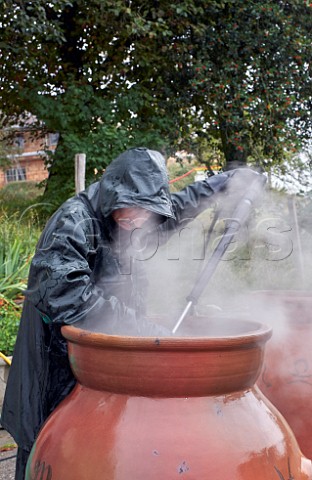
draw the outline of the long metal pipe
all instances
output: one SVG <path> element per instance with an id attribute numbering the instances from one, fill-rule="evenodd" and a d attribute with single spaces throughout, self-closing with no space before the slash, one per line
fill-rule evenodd
<path id="1" fill-rule="evenodd" d="M 244 225 L 249 217 L 252 207 L 262 191 L 266 182 L 266 177 L 262 174 L 255 172 L 255 178 L 246 192 L 243 198 L 239 202 L 230 220 L 220 241 L 215 249 L 205 267 L 199 276 L 190 294 L 186 299 L 188 302 L 186 307 L 174 327 L 172 331 L 174 335 L 188 313 L 192 305 L 196 304 L 199 298 L 218 265 L 221 259 L 225 253 L 233 238 L 241 227 Z"/>

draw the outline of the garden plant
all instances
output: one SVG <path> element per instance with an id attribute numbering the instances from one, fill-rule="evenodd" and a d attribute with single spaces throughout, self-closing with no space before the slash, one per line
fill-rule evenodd
<path id="1" fill-rule="evenodd" d="M 14 191 L 14 186 L 10 185 L 9 194 L 6 194 L 7 189 L 2 189 L 1 194 L 0 229 L 0 352 L 7 356 L 12 355 L 15 343 L 19 322 L 23 300 L 23 293 L 26 287 L 29 268 L 32 256 L 33 256 L 40 231 L 35 208 L 36 202 L 33 189 L 30 194 L 25 183 L 23 196 L 19 194 L 21 185 L 16 188 L 18 195 L 12 197 L 12 191 Z"/>

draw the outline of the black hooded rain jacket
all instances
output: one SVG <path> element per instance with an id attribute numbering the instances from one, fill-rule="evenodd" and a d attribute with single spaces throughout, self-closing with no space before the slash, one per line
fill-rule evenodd
<path id="1" fill-rule="evenodd" d="M 180 223 L 194 218 L 211 204 L 211 196 L 223 188 L 228 179 L 227 174 L 220 174 L 192 184 L 180 192 L 170 195 L 164 158 L 160 153 L 142 148 L 127 150 L 111 163 L 100 180 L 76 196 L 66 201 L 50 219 L 41 236 L 31 265 L 21 320 L 5 395 L 1 420 L 2 425 L 14 438 L 20 449 L 30 451 L 43 422 L 72 389 L 75 383 L 68 361 L 66 343 L 60 332 L 61 325 L 84 322 L 88 317 L 103 320 L 109 318 L 116 327 L 134 311 L 144 315 L 144 301 L 146 289 L 146 280 L 143 269 L 144 262 L 129 263 L 129 256 L 124 255 L 123 237 L 116 240 L 116 226 L 110 214 L 116 209 L 133 206 L 142 207 L 162 217 L 163 223 L 157 227 L 162 235 L 176 231 Z"/>

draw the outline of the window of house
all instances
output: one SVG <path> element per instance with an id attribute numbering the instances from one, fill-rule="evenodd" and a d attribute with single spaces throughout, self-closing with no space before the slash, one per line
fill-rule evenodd
<path id="1" fill-rule="evenodd" d="M 23 149 L 24 147 L 24 136 L 22 135 L 17 135 L 14 140 L 14 146 L 20 149 Z"/>
<path id="2" fill-rule="evenodd" d="M 48 146 L 56 146 L 58 142 L 59 138 L 59 133 L 49 133 L 48 136 Z"/>
<path id="3" fill-rule="evenodd" d="M 26 180 L 26 168 L 24 167 L 17 167 L 15 168 L 11 168 L 5 171 L 6 180 L 7 182 L 24 181 Z"/>

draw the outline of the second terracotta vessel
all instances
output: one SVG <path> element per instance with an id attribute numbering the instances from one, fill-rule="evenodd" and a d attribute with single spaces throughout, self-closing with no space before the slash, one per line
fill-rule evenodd
<path id="1" fill-rule="evenodd" d="M 265 357 L 263 369 L 258 381 L 259 387 L 284 416 L 291 427 L 303 452 L 307 457 L 312 458 L 312 296 L 310 292 L 302 291 L 264 291 L 253 294 L 253 311 L 258 313 L 261 318 L 273 327 L 273 335 L 266 347 Z"/>

